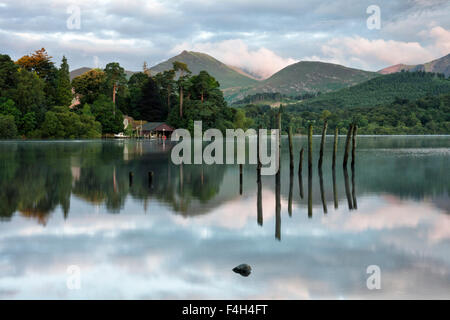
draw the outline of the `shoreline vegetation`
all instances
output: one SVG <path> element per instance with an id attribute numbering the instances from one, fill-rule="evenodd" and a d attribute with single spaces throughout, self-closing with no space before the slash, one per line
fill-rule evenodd
<path id="1" fill-rule="evenodd" d="M 278 127 L 277 114 L 283 112 L 281 127 L 283 136 L 290 129 L 293 135 L 306 134 L 310 125 L 314 127 L 313 134 L 319 134 L 325 122 L 332 133 L 337 127 L 341 135 L 345 135 L 350 124 L 358 125 L 358 135 L 450 135 L 450 79 L 440 74 L 421 72 L 402 72 L 390 75 L 382 75 L 351 87 L 327 93 L 308 93 L 295 97 L 285 97 L 279 94 L 264 93 L 242 100 L 243 104 L 229 106 L 224 98 L 219 82 L 205 70 L 193 76 L 187 64 L 175 61 L 170 69 L 153 75 L 145 62 L 142 71 L 128 76 L 118 62 L 108 63 L 104 69 L 92 69 L 70 80 L 69 64 L 64 56 L 58 68 L 44 48 L 14 61 L 7 55 L 0 54 L 0 139 L 44 140 L 49 139 L 97 139 L 121 133 L 128 137 L 135 137 L 138 133 L 137 123 L 150 122 L 164 122 L 175 128 L 183 128 L 193 131 L 194 121 L 202 121 L 204 130 L 215 128 L 221 130 L 242 128 L 242 130 L 264 128 L 270 129 Z M 275 107 L 265 100 L 275 99 L 280 103 Z"/>

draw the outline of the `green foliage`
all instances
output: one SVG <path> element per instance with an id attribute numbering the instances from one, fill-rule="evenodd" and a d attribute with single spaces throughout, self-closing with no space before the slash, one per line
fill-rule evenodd
<path id="1" fill-rule="evenodd" d="M 328 128 L 333 129 L 338 126 L 343 134 L 350 123 L 357 123 L 359 134 L 450 134 L 450 94 L 436 96 L 427 96 L 411 102 L 407 100 L 398 99 L 391 103 L 382 106 L 350 108 L 337 108 L 332 111 L 310 108 L 306 106 L 287 107 L 282 118 L 284 129 L 291 125 L 294 132 L 306 134 L 306 129 L 309 123 L 314 123 L 314 134 L 320 134 L 324 119 L 328 119 Z M 243 108 L 247 117 L 254 119 L 254 128 L 260 126 L 274 129 L 276 125 L 273 120 L 277 109 L 272 109 L 268 106 L 249 105 Z"/>
<path id="2" fill-rule="evenodd" d="M 35 112 L 38 117 L 42 117 L 46 110 L 46 99 L 44 90 L 45 86 L 45 82 L 38 77 L 36 73 L 30 72 L 23 69 L 19 69 L 17 76 L 18 82 L 16 87 L 10 90 L 10 94 L 7 96 L 15 102 L 16 107 L 20 110 L 23 115 L 29 112 Z"/>
<path id="3" fill-rule="evenodd" d="M 106 82 L 106 73 L 99 69 L 93 69 L 77 77 L 72 80 L 72 86 L 77 94 L 81 94 L 81 103 L 92 103 L 97 99 L 99 95 L 105 92 Z"/>
<path id="4" fill-rule="evenodd" d="M 142 89 L 142 95 L 140 100 L 137 105 L 136 112 L 142 120 L 153 121 L 165 121 L 167 117 L 167 108 L 163 103 L 161 97 L 160 92 L 156 83 L 152 78 L 148 78 Z"/>
<path id="5" fill-rule="evenodd" d="M 443 78 L 437 74 L 421 72 L 401 72 L 377 77 L 366 82 L 347 88 L 336 91 L 323 94 L 315 98 L 307 100 L 292 106 L 292 108 L 303 106 L 316 109 L 327 109 L 333 111 L 332 109 L 339 108 L 369 107 L 388 104 L 395 101 L 408 100 L 415 100 L 427 95 L 437 95 L 450 92 L 450 80 Z"/>
<path id="6" fill-rule="evenodd" d="M 56 102 L 58 105 L 69 106 L 71 103 L 73 97 L 70 79 L 69 64 L 68 66 L 67 60 L 64 55 L 62 61 L 59 71 L 58 69 L 57 89 L 56 98 Z"/>
<path id="7" fill-rule="evenodd" d="M 100 95 L 97 100 L 95 100 L 91 107 L 92 113 L 95 117 L 96 121 L 100 122 L 102 125 L 102 130 L 103 134 L 113 134 L 118 133 L 123 131 L 123 115 L 121 111 L 116 108 L 111 100 L 104 95 Z"/>
<path id="8" fill-rule="evenodd" d="M 14 117 L 11 115 L 0 115 L 0 139 L 12 139 L 17 137 L 17 128 L 16 126 Z"/>
<path id="9" fill-rule="evenodd" d="M 48 111 L 45 115 L 45 119 L 41 129 L 42 138 L 52 138 L 71 139 L 80 138 L 84 139 L 91 138 L 97 138 L 101 137 L 101 124 L 95 120 L 93 116 L 85 115 L 84 114 L 80 115 L 63 107 L 55 107 L 52 111 Z"/>
<path id="10" fill-rule="evenodd" d="M 3 53 L 0 57 L 0 97 L 9 96 L 9 90 L 14 89 L 17 84 L 17 76 L 18 68 L 11 59 L 8 55 L 3 55 Z"/>

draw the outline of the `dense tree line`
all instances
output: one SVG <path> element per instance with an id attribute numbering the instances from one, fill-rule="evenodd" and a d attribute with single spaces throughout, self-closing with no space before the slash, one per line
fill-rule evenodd
<path id="1" fill-rule="evenodd" d="M 224 99 L 218 82 L 205 71 L 193 76 L 185 63 L 173 62 L 173 69 L 151 76 L 149 69 L 144 65 L 143 72 L 135 73 L 128 79 L 124 69 L 118 62 L 108 63 L 104 69 L 93 69 L 78 76 L 71 81 L 67 59 L 63 57 L 60 67 L 56 67 L 52 59 L 43 48 L 30 55 L 26 55 L 14 62 L 8 55 L 0 55 L 0 138 L 95 138 L 124 131 L 123 124 L 123 115 L 128 115 L 137 120 L 154 121 L 166 121 L 173 126 L 193 129 L 193 120 L 203 120 L 205 129 L 212 127 L 223 129 L 249 124 L 243 112 L 228 107 Z"/>
<path id="2" fill-rule="evenodd" d="M 300 106 L 288 106 L 284 108 L 282 120 L 282 127 L 285 134 L 288 127 L 292 127 L 293 132 L 306 134 L 306 129 L 310 124 L 314 124 L 314 134 L 321 133 L 323 122 L 327 120 L 329 129 L 339 128 L 341 133 L 345 133 L 350 123 L 357 123 L 359 134 L 450 134 L 450 93 L 436 96 L 429 95 L 413 101 L 397 98 L 393 102 L 381 106 L 367 107 L 318 109 L 306 105 Z M 253 127 L 277 128 L 276 115 L 279 109 L 268 106 L 248 105 L 243 108 L 247 117 L 253 120 Z"/>

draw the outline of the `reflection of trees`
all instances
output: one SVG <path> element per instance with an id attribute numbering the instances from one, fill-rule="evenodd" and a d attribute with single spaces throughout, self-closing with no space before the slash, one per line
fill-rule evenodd
<path id="1" fill-rule="evenodd" d="M 17 210 L 24 216 L 36 218 L 42 223 L 46 223 L 47 215 L 60 205 L 65 215 L 69 212 L 70 204 L 71 182 L 70 159 L 60 156 L 71 151 L 71 146 L 60 144 L 49 145 L 40 143 L 9 143 L 0 145 L 1 176 L 0 183 L 0 216 L 8 218 Z"/>

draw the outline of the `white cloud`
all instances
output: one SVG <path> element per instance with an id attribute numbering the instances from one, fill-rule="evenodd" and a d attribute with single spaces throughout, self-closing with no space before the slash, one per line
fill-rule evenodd
<path id="1" fill-rule="evenodd" d="M 378 69 L 397 64 L 421 64 L 433 60 L 449 53 L 450 51 L 450 32 L 439 25 L 428 30 L 424 31 L 417 35 L 432 41 L 429 45 L 424 45 L 418 41 L 402 41 L 379 39 L 368 39 L 360 36 L 342 37 L 333 39 L 321 46 L 322 55 L 316 56 L 317 60 L 339 63 L 344 65 L 362 68 L 372 70 Z"/>
<path id="2" fill-rule="evenodd" d="M 170 52 L 174 54 L 181 52 L 183 50 L 200 51 L 211 55 L 226 64 L 244 69 L 258 76 L 263 79 L 269 77 L 276 72 L 289 65 L 296 62 L 296 60 L 292 58 L 283 58 L 267 48 L 261 47 L 256 50 L 251 50 L 243 40 L 239 39 L 232 39 L 219 42 L 213 42 L 197 43 L 193 44 L 185 43 L 175 46 Z"/>

